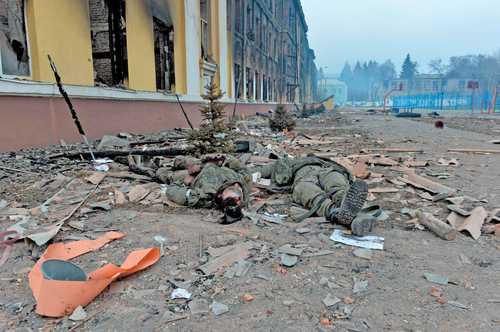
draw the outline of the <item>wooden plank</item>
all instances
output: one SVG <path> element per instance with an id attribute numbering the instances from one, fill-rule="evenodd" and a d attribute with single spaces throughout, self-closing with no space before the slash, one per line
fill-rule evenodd
<path id="1" fill-rule="evenodd" d="M 414 171 L 410 170 L 405 172 L 406 177 L 401 177 L 397 179 L 417 188 L 422 189 L 434 194 L 449 193 L 449 194 L 457 192 L 456 190 L 421 176 L 417 175 Z"/>
<path id="2" fill-rule="evenodd" d="M 471 153 L 476 154 L 500 154 L 500 150 L 490 149 L 448 149 L 448 152 Z"/>
<path id="3" fill-rule="evenodd" d="M 244 243 L 240 245 L 234 246 L 231 251 L 225 253 L 203 265 L 199 268 L 205 275 L 209 275 L 221 271 L 221 270 L 230 266 L 239 261 L 247 258 L 250 254 L 249 250 L 254 246 L 250 243 Z"/>
<path id="4" fill-rule="evenodd" d="M 373 152 L 377 152 L 396 153 L 410 152 L 417 153 L 423 153 L 424 151 L 423 149 L 415 148 L 378 148 L 374 149 L 368 149 L 368 151 Z"/>

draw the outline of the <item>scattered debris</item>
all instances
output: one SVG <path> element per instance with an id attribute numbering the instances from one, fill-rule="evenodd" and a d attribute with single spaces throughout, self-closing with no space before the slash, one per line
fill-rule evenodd
<path id="1" fill-rule="evenodd" d="M 205 315 L 209 313 L 209 305 L 207 300 L 203 299 L 195 299 L 189 302 L 189 308 L 192 315 Z"/>
<path id="2" fill-rule="evenodd" d="M 115 136 L 109 135 L 104 135 L 101 140 L 98 146 L 97 145 L 97 150 L 101 151 L 107 148 L 123 147 L 128 148 L 129 146 L 129 141 Z"/>
<path id="3" fill-rule="evenodd" d="M 249 250 L 253 248 L 253 245 L 250 243 L 244 243 L 224 248 L 228 251 L 205 264 L 198 268 L 206 275 L 210 275 L 220 271 L 230 266 L 239 261 L 247 258 L 250 254 Z"/>
<path id="4" fill-rule="evenodd" d="M 414 171 L 410 170 L 405 172 L 405 176 L 397 179 L 417 188 L 425 190 L 433 194 L 439 194 L 443 193 L 452 194 L 456 192 L 456 190 L 448 187 L 436 182 L 430 180 L 424 177 L 417 175 Z"/>
<path id="5" fill-rule="evenodd" d="M 294 247 L 290 244 L 286 244 L 278 249 L 278 252 L 282 254 L 285 254 L 294 256 L 298 256 L 302 255 L 304 249 L 302 248 L 296 248 Z"/>
<path id="6" fill-rule="evenodd" d="M 86 319 L 88 315 L 87 314 L 85 310 L 84 310 L 82 306 L 78 306 L 68 318 L 73 321 L 81 321 Z"/>
<path id="7" fill-rule="evenodd" d="M 215 316 L 219 316 L 229 312 L 229 307 L 226 305 L 222 303 L 216 302 L 214 301 L 210 306 L 210 308 Z"/>
<path id="8" fill-rule="evenodd" d="M 460 165 L 459 161 L 457 159 L 453 158 L 449 160 L 448 160 L 444 158 L 440 158 L 438 161 L 438 164 L 444 166 L 452 166 L 456 167 Z"/>
<path id="9" fill-rule="evenodd" d="M 432 286 L 429 293 L 433 297 L 439 298 L 442 297 L 443 293 L 442 289 L 438 288 L 439 287 Z"/>
<path id="10" fill-rule="evenodd" d="M 431 282 L 442 285 L 448 285 L 449 281 L 449 280 L 447 277 L 434 274 L 426 272 L 424 275 L 425 279 Z"/>
<path id="11" fill-rule="evenodd" d="M 476 154 L 500 154 L 500 150 L 488 149 L 448 149 L 448 152 L 471 153 Z"/>
<path id="12" fill-rule="evenodd" d="M 50 259 L 68 260 L 97 249 L 114 240 L 122 238 L 125 234 L 110 232 L 95 240 L 88 240 L 65 243 L 51 244 L 29 273 L 29 284 L 37 303 L 36 312 L 41 315 L 51 317 L 61 317 L 68 313 L 73 311 L 79 306 L 86 306 L 110 284 L 121 276 L 142 270 L 157 262 L 161 256 L 158 248 L 145 249 L 131 252 L 120 268 L 112 264 L 108 264 L 92 273 L 93 279 L 85 281 L 70 283 L 66 281 L 54 280 L 48 280 L 42 276 L 41 266 L 46 261 Z"/>
<path id="13" fill-rule="evenodd" d="M 327 297 L 322 300 L 323 304 L 327 307 L 331 307 L 341 302 L 342 302 L 342 300 L 336 297 L 331 295 L 332 294 L 328 294 Z"/>
<path id="14" fill-rule="evenodd" d="M 423 213 L 418 210 L 417 215 L 420 224 L 421 224 L 438 236 L 443 239 L 449 241 L 455 240 L 457 235 L 457 231 L 452 227 L 444 222 L 438 219 L 432 215 L 428 213 Z"/>
<path id="15" fill-rule="evenodd" d="M 68 319 L 51 321 L 55 329 L 64 329 L 69 319 L 89 325 L 88 329 L 99 329 L 98 319 L 86 314 L 84 309 L 101 291 L 91 286 L 93 281 L 104 289 L 115 279 L 146 268 L 162 257 L 165 263 L 132 279 L 119 282 L 120 296 L 130 296 L 143 302 L 144 316 L 133 316 L 144 322 L 165 308 L 158 317 L 165 324 L 190 319 L 189 324 L 201 324 L 204 320 L 200 315 L 220 316 L 229 312 L 229 304 L 241 301 L 230 313 L 239 316 L 241 303 L 253 302 L 260 295 L 270 298 L 277 295 L 274 289 L 276 283 L 287 286 L 319 281 L 320 291 L 312 295 L 315 302 L 325 304 L 311 310 L 316 320 L 321 319 L 320 329 L 342 328 L 341 320 L 350 318 L 353 308 L 363 308 L 374 273 L 387 272 L 386 265 L 394 260 L 394 248 L 408 259 L 427 259 L 427 250 L 448 250 L 449 245 L 419 232 L 399 232 L 400 228 L 429 230 L 444 239 L 453 240 L 459 230 L 465 231 L 475 238 L 489 234 L 500 236 L 500 209 L 487 210 L 479 205 L 494 207 L 497 202 L 490 192 L 482 193 L 459 182 L 468 171 L 473 171 L 473 155 L 458 159 L 440 158 L 427 148 L 425 139 L 397 141 L 401 143 L 417 143 L 430 153 L 416 159 L 414 153 L 422 150 L 410 148 L 380 149 L 368 155 L 369 147 L 380 147 L 396 140 L 384 133 L 384 140 L 349 132 L 340 124 L 324 123 L 329 116 L 336 121 L 337 115 L 332 113 L 298 127 L 299 132 L 271 132 L 264 117 L 258 126 L 246 119 L 228 126 L 232 134 L 241 133 L 239 140 L 231 136 L 238 154 L 205 156 L 192 147 L 186 130 L 169 131 L 152 137 L 132 134 L 112 136 L 123 142 L 101 148 L 96 154 L 110 172 L 95 172 L 86 150 L 69 145 L 38 155 L 28 150 L 4 156 L 13 170 L 0 169 L 0 181 L 12 181 L 14 187 L 4 186 L 0 203 L 0 221 L 27 240 L 16 244 L 2 279 L 5 283 L 18 289 L 30 260 L 50 261 L 55 249 L 69 249 L 76 240 L 92 245 L 69 258 L 64 256 L 61 262 L 80 271 L 82 297 L 72 286 L 60 288 L 61 280 L 50 280 L 40 267 L 38 280 L 33 270 L 29 277 L 39 314 L 54 317 L 72 314 Z M 375 232 L 382 228 L 386 237 L 392 236 L 390 253 L 379 256 L 373 250 L 384 250 L 384 238 L 376 236 L 356 237 L 323 217 L 307 218 L 299 222 L 294 217 L 305 215 L 309 211 L 295 204 L 289 187 L 276 187 L 265 169 L 281 157 L 299 158 L 311 154 L 326 159 L 334 158 L 368 184 L 370 205 L 384 206 Z M 219 211 L 200 210 L 190 221 L 191 211 L 167 198 L 165 188 L 170 185 L 195 180 L 203 162 L 241 170 L 249 184 L 253 183 L 249 197 L 248 218 L 232 229 L 218 223 Z M 90 262 L 83 257 L 71 263 L 70 259 L 105 244 L 99 234 L 122 228 L 136 233 L 126 244 L 141 247 L 155 244 L 160 247 L 132 252 L 121 267 L 110 264 L 122 258 L 124 253 L 118 242 L 91 254 Z M 471 244 L 463 239 L 451 245 L 456 252 L 452 264 L 468 269 L 476 265 L 486 268 L 495 262 L 480 255 L 479 246 L 463 247 Z M 28 301 L 14 298 L 15 291 L 0 301 L 0 308 L 18 316 L 7 319 L 24 323 L 31 309 Z M 469 311 L 476 302 L 466 305 L 446 298 L 460 299 L 460 294 L 445 294 L 439 287 L 431 287 L 433 301 Z M 276 303 L 284 305 L 271 308 L 277 315 L 308 303 L 292 292 Z M 402 237 L 417 247 L 422 242 L 423 250 L 418 257 L 407 256 L 409 248 L 400 248 Z M 438 285 L 455 284 L 446 277 L 426 273 L 425 279 Z M 362 331 L 375 328 L 364 321 L 352 321 L 352 331 Z M 467 196 L 455 196 L 456 190 L 449 185 L 489 200 L 489 204 Z M 191 158 L 199 161 L 175 172 L 182 158 Z M 16 241 L 10 232 L 0 244 L 0 251 Z M 448 271 L 448 266 L 439 267 L 426 261 L 427 270 Z M 475 288 L 465 275 L 463 280 L 467 289 Z M 82 268 L 97 266 L 97 271 L 87 274 Z M 169 216 L 181 214 L 181 226 Z M 432 181 L 437 178 L 448 178 L 445 185 Z M 441 167 L 453 167 L 461 164 L 468 166 L 455 170 Z M 264 306 L 263 315 L 272 315 L 272 311 Z M 334 125 L 339 134 L 332 136 L 330 130 Z M 145 221 L 151 222 L 151 228 L 143 230 Z M 215 140 L 229 138 L 216 133 Z M 486 165 L 490 157 L 477 159 Z M 56 240 L 44 254 L 45 245 Z M 372 269 L 372 260 L 376 260 L 377 269 Z M 98 302 L 109 300 L 103 295 Z M 157 274 L 166 272 L 164 279 Z M 330 238 L 324 232 L 333 232 Z"/>
<path id="16" fill-rule="evenodd" d="M 367 249 L 362 249 L 362 248 L 360 249 L 356 249 L 353 251 L 353 255 L 357 257 L 362 258 L 367 260 L 371 260 L 373 255 L 373 253 L 371 250 Z"/>
<path id="17" fill-rule="evenodd" d="M 370 236 L 359 237 L 347 234 L 341 230 L 335 229 L 330 238 L 333 241 L 353 246 L 364 248 L 366 249 L 383 250 L 384 246 L 384 238 L 377 236 Z"/>
<path id="18" fill-rule="evenodd" d="M 301 235 L 306 234 L 311 232 L 311 229 L 310 228 L 302 227 L 304 228 L 299 228 L 295 229 L 295 233 L 296 232 Z"/>
<path id="19" fill-rule="evenodd" d="M 287 254 L 283 254 L 281 255 L 280 264 L 287 267 L 292 267 L 296 265 L 298 261 L 298 257 Z"/>
<path id="20" fill-rule="evenodd" d="M 481 230 L 483 225 L 485 221 L 488 216 L 488 212 L 482 207 L 478 207 L 470 212 L 470 216 L 466 217 L 462 216 L 455 212 L 453 212 L 448 216 L 447 220 L 454 229 L 460 232 L 463 231 L 467 231 L 476 241 L 481 235 Z"/>
<path id="21" fill-rule="evenodd" d="M 356 294 L 361 293 L 359 292 L 365 291 L 368 287 L 368 281 L 366 280 L 358 280 L 357 278 L 353 278 L 354 283 L 353 288 L 353 293 Z"/>
<path id="22" fill-rule="evenodd" d="M 256 298 L 252 295 L 247 293 L 242 296 L 242 299 L 244 303 L 249 303 L 251 302 Z"/>
<path id="23" fill-rule="evenodd" d="M 447 301 L 447 305 L 448 304 L 455 307 L 466 310 L 470 310 L 471 308 L 471 307 L 455 301 Z"/>
<path id="24" fill-rule="evenodd" d="M 187 300 L 191 299 L 192 294 L 185 289 L 179 288 L 175 288 L 171 294 L 170 298 L 173 299 L 187 299 Z"/>

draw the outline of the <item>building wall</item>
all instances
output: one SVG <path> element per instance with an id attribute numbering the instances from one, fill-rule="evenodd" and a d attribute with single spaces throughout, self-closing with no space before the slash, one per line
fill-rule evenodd
<path id="1" fill-rule="evenodd" d="M 125 0 L 125 6 L 128 75 L 122 86 L 104 87 L 95 84 L 89 0 L 25 0 L 29 49 L 32 71 L 28 81 L 2 77 L 0 82 L 0 147 L 2 151 L 58 143 L 61 138 L 71 143 L 79 138 L 63 100 L 59 95 L 46 55 L 52 56 L 62 77 L 63 83 L 90 137 L 97 138 L 104 134 L 126 131 L 144 133 L 186 125 L 174 96 L 156 91 L 155 52 L 151 5 L 165 5 L 174 29 L 174 55 L 175 89 L 196 124 L 200 118 L 198 110 L 207 73 L 215 69 L 215 80 L 226 94 L 225 103 L 236 94 L 234 64 L 240 61 L 243 71 L 248 67 L 253 78 L 251 89 L 258 92 L 258 101 L 237 104 L 237 114 L 253 114 L 257 111 L 268 111 L 275 104 L 270 102 L 287 102 L 287 85 L 292 84 L 303 87 L 288 94 L 291 102 L 305 101 L 314 89 L 309 84 L 309 72 L 315 67 L 307 41 L 307 29 L 298 0 L 242 0 L 244 10 L 239 18 L 244 30 L 238 35 L 231 30 L 234 25 L 233 0 L 211 0 L 210 21 L 212 25 L 210 33 L 214 59 L 202 59 L 201 40 L 200 0 Z M 245 13 L 247 4 L 253 8 L 247 18 Z M 258 40 L 247 33 L 261 32 Z M 293 19 L 289 20 L 288 12 L 293 12 Z M 234 45 L 241 42 L 239 51 Z M 247 87 L 241 86 L 244 94 Z M 103 16 L 103 24 L 107 23 Z"/>
<path id="2" fill-rule="evenodd" d="M 474 79 L 454 79 L 440 78 L 436 75 L 424 75 L 421 77 L 417 76 L 413 81 L 402 79 L 398 79 L 390 81 L 390 88 L 396 89 L 401 85 L 403 89 L 400 91 L 395 91 L 392 95 L 422 94 L 443 92 L 448 93 L 460 93 L 473 92 L 467 86 L 469 81 Z"/>
<path id="3" fill-rule="evenodd" d="M 129 76 L 128 88 L 135 90 L 152 91 L 156 91 L 155 59 L 154 48 L 153 21 L 149 6 L 145 1 L 131 0 L 126 0 L 126 7 L 127 44 L 128 62 L 128 78 Z"/>
<path id="4" fill-rule="evenodd" d="M 125 87 L 133 90 L 156 91 L 156 85 L 153 26 L 150 7 L 151 1 L 166 6 L 174 26 L 174 54 L 175 92 L 181 94 L 199 98 L 206 83 L 203 79 L 207 68 L 214 71 L 215 82 L 225 91 L 231 91 L 231 79 L 230 64 L 228 60 L 231 56 L 226 20 L 227 11 L 226 6 L 228 0 L 211 0 L 210 15 L 210 41 L 214 59 L 204 63 L 201 58 L 200 0 L 126 0 L 126 30 L 128 75 L 124 83 Z M 26 0 L 27 26 L 32 70 L 30 79 L 45 82 L 54 82 L 53 76 L 48 65 L 46 55 L 51 54 L 55 61 L 65 84 L 94 86 L 94 61 L 92 57 L 92 46 L 90 22 L 90 14 L 97 14 L 100 8 L 89 8 L 89 0 Z M 97 65 L 104 70 L 111 65 L 101 59 L 95 59 Z M 106 13 L 102 12 L 102 24 L 107 25 Z M 109 43 L 105 35 L 99 42 L 103 45 Z"/>
<path id="5" fill-rule="evenodd" d="M 239 89 L 253 91 L 247 99 L 256 101 L 303 102 L 313 100 L 314 53 L 310 50 L 307 38 L 307 27 L 299 0 L 210 0 L 210 40 L 213 59 L 205 60 L 201 58 L 200 0 L 126 0 L 126 57 L 128 72 L 122 86 L 133 90 L 156 91 L 155 54 L 151 2 L 165 4 L 174 25 L 174 56 L 175 92 L 192 97 L 200 97 L 209 78 L 214 75 L 215 81 L 226 94 L 226 98 L 233 98 L 236 91 L 235 80 L 242 80 Z M 92 47 L 90 15 L 99 14 L 99 8 L 89 8 L 89 0 L 25 0 L 29 46 L 31 58 L 31 78 L 36 81 L 53 82 L 53 75 L 47 63 L 46 55 L 51 53 L 65 84 L 94 86 L 94 66 L 101 72 L 109 71 L 110 61 L 92 57 Z M 97 42 L 105 46 L 108 38 L 104 33 Z M 96 24 L 107 25 L 107 14 L 102 11 L 102 22 Z M 234 27 L 238 21 L 242 28 L 238 33 Z M 240 1 L 239 14 L 235 10 L 236 1 Z M 236 74 L 234 64 L 240 64 L 240 72 Z M 93 26 L 92 31 L 100 28 Z"/>
<path id="6" fill-rule="evenodd" d="M 94 86 L 92 60 L 92 50 L 90 36 L 89 9 L 87 0 L 52 0 L 48 1 L 42 0 L 26 0 L 26 9 L 28 38 L 31 55 L 32 79 L 37 81 L 54 82 L 54 77 L 47 60 L 47 55 L 50 54 L 56 63 L 59 71 L 66 84 L 85 85 Z"/>
<path id="7" fill-rule="evenodd" d="M 176 80 L 175 85 L 175 92 L 179 94 L 187 94 L 187 64 L 186 59 L 187 55 L 186 42 L 186 31 L 185 8 L 185 0 L 166 0 L 169 12 L 174 25 L 174 67 Z"/>
<path id="8" fill-rule="evenodd" d="M 55 144 L 60 144 L 61 139 L 68 143 L 81 142 L 81 138 L 76 129 L 63 99 L 58 96 L 46 97 L 24 96 L 0 96 L 0 113 L 2 117 L 0 124 L 0 152 L 12 151 L 32 147 L 39 147 Z M 120 132 L 143 133 L 150 133 L 168 129 L 188 127 L 184 117 L 175 99 L 150 101 L 137 99 L 119 100 L 98 98 L 94 99 L 75 97 L 72 100 L 80 119 L 89 139 L 98 139 L 107 134 L 116 134 Z M 237 104 L 237 116 L 251 116 L 258 112 L 267 113 L 269 109 L 269 104 Z M 198 102 L 183 101 L 184 109 L 194 125 L 198 126 L 201 120 Z M 226 106 L 228 116 L 232 113 L 233 103 Z"/>
<path id="9" fill-rule="evenodd" d="M 232 85 L 235 90 L 238 84 L 240 99 L 255 101 L 297 102 L 311 102 L 315 99 L 313 95 L 315 82 L 314 75 L 316 68 L 314 62 L 314 52 L 310 51 L 307 35 L 308 28 L 306 23 L 301 5 L 299 0 L 228 0 L 228 28 L 231 34 L 232 60 Z"/>

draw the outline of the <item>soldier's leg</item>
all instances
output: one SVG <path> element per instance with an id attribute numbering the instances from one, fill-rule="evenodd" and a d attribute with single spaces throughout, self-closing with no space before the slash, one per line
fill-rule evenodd
<path id="1" fill-rule="evenodd" d="M 350 186 L 349 181 L 345 175 L 339 172 L 328 170 L 319 175 L 320 185 L 323 189 L 330 197 L 334 203 L 338 208 L 341 204 L 342 200 Z"/>
<path id="2" fill-rule="evenodd" d="M 294 202 L 302 206 L 307 209 L 313 208 L 318 199 L 325 196 L 324 192 L 320 186 L 316 183 L 312 181 L 303 180 L 294 183 L 292 197 Z"/>
<path id="3" fill-rule="evenodd" d="M 295 176 L 295 180 L 293 186 L 293 201 L 310 210 L 314 208 L 316 209 L 315 213 L 319 216 L 326 216 L 326 215 L 333 203 L 326 194 L 320 183 L 320 178 L 323 171 L 321 167 L 315 166 L 306 166 L 298 171 Z"/>

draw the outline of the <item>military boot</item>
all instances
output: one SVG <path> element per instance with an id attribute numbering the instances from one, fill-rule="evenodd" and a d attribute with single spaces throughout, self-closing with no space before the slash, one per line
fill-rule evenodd
<path id="1" fill-rule="evenodd" d="M 366 182 L 360 180 L 356 180 L 349 188 L 343 198 L 341 202 L 340 206 L 332 206 L 329 210 L 326 216 L 328 220 L 345 226 L 351 226 L 353 222 L 365 204 L 368 193 L 368 186 Z"/>

